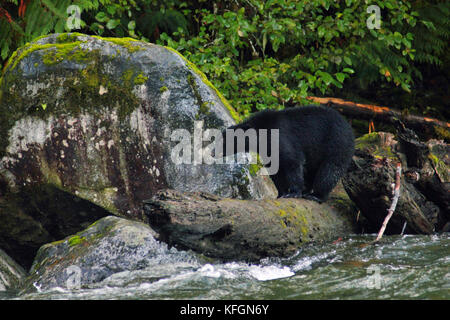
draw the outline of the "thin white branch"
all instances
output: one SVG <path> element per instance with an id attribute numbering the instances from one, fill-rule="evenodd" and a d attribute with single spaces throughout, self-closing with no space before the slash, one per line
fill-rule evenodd
<path id="1" fill-rule="evenodd" d="M 395 210 L 400 194 L 400 180 L 402 168 L 401 167 L 401 163 L 397 163 L 396 170 L 396 178 L 394 191 L 394 195 L 390 208 L 388 209 L 388 213 L 379 231 L 376 239 L 375 242 L 378 242 L 382 237 L 387 225 Z"/>

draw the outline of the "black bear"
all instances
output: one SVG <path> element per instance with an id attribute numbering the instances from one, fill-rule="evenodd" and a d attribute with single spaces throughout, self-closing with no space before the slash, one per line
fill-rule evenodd
<path id="1" fill-rule="evenodd" d="M 261 129 L 267 129 L 267 133 L 274 129 L 279 129 L 279 171 L 271 176 L 277 188 L 280 197 L 300 197 L 321 202 L 326 201 L 330 192 L 345 173 L 351 161 L 354 151 L 354 135 L 351 127 L 344 117 L 332 108 L 313 106 L 288 108 L 281 111 L 267 110 L 256 113 L 247 120 L 237 125 L 232 126 L 227 129 L 253 129 L 257 132 Z M 257 133 L 257 143 L 258 150 L 254 150 L 256 144 L 250 145 L 246 140 L 245 147 L 245 152 L 252 151 L 258 152 L 261 138 Z M 222 133 L 224 145 L 224 155 L 229 155 L 237 152 L 237 148 L 226 150 L 226 131 Z M 268 149 L 269 155 L 272 151 L 270 133 L 267 139 L 269 143 Z"/>

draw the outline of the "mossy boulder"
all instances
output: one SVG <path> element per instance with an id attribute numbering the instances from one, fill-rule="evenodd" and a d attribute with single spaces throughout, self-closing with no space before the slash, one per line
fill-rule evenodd
<path id="1" fill-rule="evenodd" d="M 0 88 L 2 92 L 0 138 L 1 169 L 11 185 L 19 188 L 24 185 L 48 183 L 96 204 L 116 214 L 135 217 L 139 214 L 141 201 L 152 196 L 157 189 L 171 187 L 184 191 L 205 190 L 225 196 L 243 198 L 261 198 L 276 195 L 269 180 L 249 174 L 248 165 L 175 165 L 170 158 L 171 148 L 177 143 L 170 140 L 170 133 L 177 129 L 186 129 L 193 133 L 195 120 L 203 120 L 203 129 L 228 127 L 237 119 L 234 110 L 195 67 L 172 49 L 130 39 L 101 38 L 72 33 L 46 36 L 26 45 L 14 54 L 5 69 Z"/>
<path id="2" fill-rule="evenodd" d="M 109 216 L 99 220 L 84 230 L 74 235 L 69 236 L 65 239 L 44 245 L 39 249 L 30 271 L 30 275 L 25 279 L 24 292 L 30 292 L 36 290 L 45 290 L 56 287 L 76 290 L 99 282 L 116 273 L 154 267 L 160 267 L 167 263 L 185 262 L 194 259 L 192 255 L 169 248 L 155 240 L 155 233 L 148 225 L 113 216 Z"/>
<path id="3" fill-rule="evenodd" d="M 61 227 L 67 219 L 54 220 L 58 212 L 67 212 L 65 201 L 71 200 L 72 207 L 77 209 L 80 198 L 92 204 L 92 208 L 80 210 L 80 214 L 93 217 L 71 225 L 70 232 L 77 231 L 105 215 L 105 211 L 121 216 L 141 219 L 141 200 L 151 198 L 157 190 L 168 187 L 183 191 L 206 191 L 223 196 L 241 198 L 265 198 L 276 197 L 276 190 L 269 177 L 256 175 L 249 164 L 178 164 L 171 160 L 171 152 L 179 142 L 170 138 L 175 129 L 186 129 L 193 141 L 194 122 L 203 121 L 203 130 L 214 128 L 221 129 L 233 124 L 238 119 L 235 111 L 199 70 L 173 49 L 131 39 L 105 38 L 74 33 L 45 35 L 17 50 L 4 68 L 0 84 L 0 187 L 19 196 L 20 209 L 2 213 L 15 215 L 20 211 L 44 227 L 45 238 L 50 241 L 71 234 L 64 232 L 54 233 L 55 230 L 69 230 Z M 11 239 L 10 248 L 17 241 L 22 241 L 18 235 L 0 234 L 0 238 Z M 52 194 L 56 201 L 50 201 Z"/>

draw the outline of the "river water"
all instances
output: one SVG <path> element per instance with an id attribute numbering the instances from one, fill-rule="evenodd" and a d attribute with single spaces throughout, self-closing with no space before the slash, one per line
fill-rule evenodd
<path id="1" fill-rule="evenodd" d="M 98 284 L 85 288 L 71 290 L 56 288 L 46 292 L 39 292 L 23 295 L 3 294 L 0 298 L 7 299 L 284 299 L 450 299 L 450 233 L 428 236 L 420 235 L 386 236 L 377 244 L 369 244 L 376 235 L 354 235 L 333 243 L 306 245 L 293 256 L 285 259 L 272 258 L 261 260 L 257 265 L 240 262 L 216 263 L 198 257 L 193 253 L 186 252 L 169 255 L 169 262 L 138 271 L 116 273 Z"/>

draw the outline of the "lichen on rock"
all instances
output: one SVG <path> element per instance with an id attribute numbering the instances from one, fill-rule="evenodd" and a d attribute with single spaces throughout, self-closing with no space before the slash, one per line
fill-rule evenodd
<path id="1" fill-rule="evenodd" d="M 252 174 L 254 168 L 246 164 L 177 164 L 172 161 L 171 152 L 177 142 L 171 139 L 171 132 L 181 128 L 193 135 L 195 121 L 202 120 L 205 128 L 222 129 L 234 123 L 237 113 L 196 67 L 175 51 L 164 47 L 131 39 L 105 38 L 74 33 L 43 36 L 17 50 L 8 62 L 2 74 L 0 88 L 0 178 L 4 180 L 11 192 L 25 192 L 41 185 L 50 185 L 64 193 L 90 202 L 97 207 L 117 215 L 137 219 L 141 219 L 141 202 L 149 198 L 158 190 L 169 187 L 182 191 L 206 191 L 227 197 L 258 199 L 276 197 L 276 190 L 269 178 Z M 50 209 L 43 204 L 38 210 L 45 214 Z"/>

